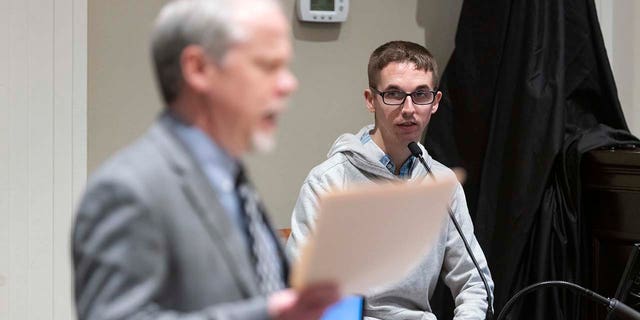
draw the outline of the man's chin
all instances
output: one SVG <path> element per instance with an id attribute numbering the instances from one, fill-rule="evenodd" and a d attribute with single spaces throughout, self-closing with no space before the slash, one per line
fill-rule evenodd
<path id="1" fill-rule="evenodd" d="M 270 132 L 257 131 L 252 136 L 252 151 L 259 153 L 268 153 L 272 152 L 275 148 L 277 143 L 276 142 L 275 133 Z"/>
<path id="2" fill-rule="evenodd" d="M 405 146 L 409 143 L 412 142 L 420 142 L 421 136 L 413 134 L 408 134 L 406 135 L 402 135 L 398 136 L 398 142 L 399 142 Z"/>

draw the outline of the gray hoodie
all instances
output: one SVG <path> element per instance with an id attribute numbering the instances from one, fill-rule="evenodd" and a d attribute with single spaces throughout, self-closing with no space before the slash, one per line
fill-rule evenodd
<path id="1" fill-rule="evenodd" d="M 429 301 L 440 275 L 451 291 L 455 301 L 454 319 L 484 319 L 487 304 L 484 286 L 452 222 L 448 218 L 434 247 L 422 260 L 418 267 L 408 274 L 406 278 L 395 284 L 375 291 L 367 295 L 365 301 L 365 311 L 366 319 L 396 319 L 400 320 L 435 319 Z M 292 216 L 291 235 L 287 242 L 287 251 L 291 258 L 296 258 L 298 248 L 302 245 L 314 226 L 318 197 L 332 189 L 343 189 L 354 183 L 373 182 L 380 180 L 395 180 L 400 178 L 389 171 L 380 160 L 384 153 L 377 147 L 363 143 L 373 126 L 369 125 L 360 130 L 358 134 L 343 134 L 336 140 L 328 154 L 328 159 L 311 170 L 303 184 Z M 492 291 L 493 285 L 485 257 L 474 235 L 472 222 L 469 215 L 464 192 L 459 183 L 451 198 L 450 205 L 475 255 Z M 420 145 L 428 165 L 436 176 L 454 174 L 451 170 L 430 157 L 422 145 Z M 416 160 L 411 165 L 409 180 L 424 178 L 427 173 L 423 166 Z"/>

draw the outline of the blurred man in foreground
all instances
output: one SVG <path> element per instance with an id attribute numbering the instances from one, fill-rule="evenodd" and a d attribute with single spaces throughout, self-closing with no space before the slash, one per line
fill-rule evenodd
<path id="1" fill-rule="evenodd" d="M 318 284 L 300 292 L 285 289 L 288 270 L 287 261 L 256 193 L 244 174 L 241 159 L 248 151 L 272 149 L 277 118 L 285 106 L 285 100 L 296 89 L 297 81 L 288 69 L 291 57 L 290 28 L 277 2 L 270 0 L 179 0 L 168 3 L 159 14 L 153 30 L 151 47 L 157 80 L 166 104 L 164 111 L 145 135 L 105 163 L 91 178 L 77 214 L 73 237 L 76 305 L 79 319 L 314 319 L 320 317 L 325 308 L 338 299 L 337 288 L 332 284 Z"/>

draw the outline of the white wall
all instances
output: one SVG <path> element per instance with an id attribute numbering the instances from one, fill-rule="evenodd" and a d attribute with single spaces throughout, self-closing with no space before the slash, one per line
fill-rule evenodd
<path id="1" fill-rule="evenodd" d="M 72 319 L 72 288 L 69 245 L 73 206 L 86 177 L 86 0 L 1 0 L 0 5 L 0 122 L 0 319 Z"/>
<path id="2" fill-rule="evenodd" d="M 335 138 L 341 133 L 357 131 L 362 126 L 372 121 L 372 116 L 366 111 L 362 94 L 366 85 L 366 66 L 370 52 L 384 42 L 397 39 L 408 40 L 428 45 L 443 68 L 452 50 L 457 23 L 462 0 L 352 0 L 348 21 L 341 24 L 302 24 L 295 19 L 294 0 L 284 0 L 285 8 L 293 25 L 295 60 L 292 67 L 300 82 L 300 89 L 292 98 L 289 110 L 280 121 L 279 144 L 275 153 L 264 156 L 255 156 L 247 160 L 252 177 L 264 198 L 277 226 L 288 226 L 291 213 L 303 179 L 311 168 L 322 161 Z M 160 103 L 152 77 L 147 47 L 149 28 L 156 13 L 164 1 L 160 0 L 130 1 L 89 1 L 89 67 L 88 152 L 90 172 L 116 150 L 144 131 L 160 109 Z"/>
<path id="3" fill-rule="evenodd" d="M 89 173 L 114 152 L 144 132 L 155 117 L 161 106 L 152 75 L 148 46 L 148 37 L 154 18 L 166 0 L 120 0 L 116 1 L 93 0 L 88 2 L 88 112 L 87 116 L 88 126 L 88 165 Z"/>
<path id="4" fill-rule="evenodd" d="M 636 136 L 640 136 L 640 23 L 636 21 L 640 15 L 640 2 L 636 0 L 597 0 L 596 5 L 606 47 L 616 83 L 620 100 L 630 131 Z"/>

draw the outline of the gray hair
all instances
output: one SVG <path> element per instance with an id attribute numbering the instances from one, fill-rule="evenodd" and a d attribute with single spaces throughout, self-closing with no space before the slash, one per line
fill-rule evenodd
<path id="1" fill-rule="evenodd" d="M 183 82 L 180 61 L 181 54 L 185 47 L 193 44 L 202 46 L 207 54 L 217 62 L 221 63 L 231 44 L 242 40 L 245 34 L 242 26 L 234 21 L 234 11 L 237 6 L 232 5 L 230 0 L 176 0 L 165 5 L 157 17 L 151 36 L 151 51 L 157 80 L 165 102 L 169 104 L 173 102 L 179 93 Z"/>

